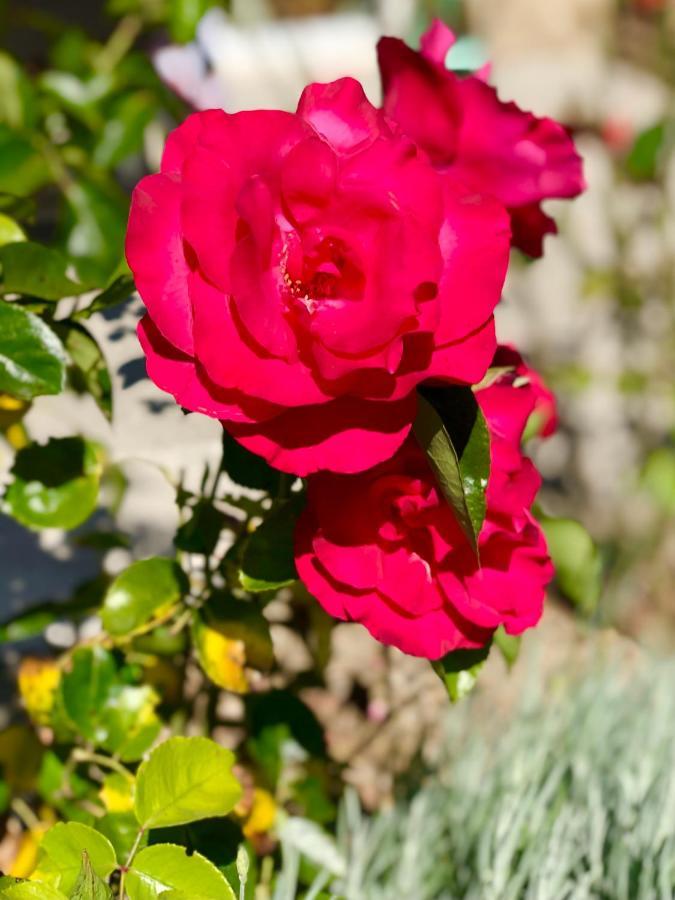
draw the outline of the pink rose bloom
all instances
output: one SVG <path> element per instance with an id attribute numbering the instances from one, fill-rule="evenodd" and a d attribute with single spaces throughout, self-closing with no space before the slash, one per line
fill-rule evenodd
<path id="1" fill-rule="evenodd" d="M 376 639 L 416 656 L 437 659 L 454 650 L 483 647 L 501 624 L 509 634 L 518 634 L 537 623 L 542 612 L 545 589 L 553 574 L 543 533 L 529 511 L 541 482 L 535 467 L 521 453 L 519 445 L 524 425 L 533 408 L 533 393 L 527 384 L 516 388 L 506 375 L 476 395 L 488 421 L 491 444 L 491 469 L 487 490 L 487 513 L 479 538 L 480 566 L 446 499 L 440 494 L 424 453 L 411 435 L 393 459 L 363 474 L 349 476 L 321 473 L 308 479 L 308 502 L 296 529 L 296 564 L 300 578 L 329 614 L 339 619 L 361 622 Z M 489 414 L 496 396 L 500 397 L 500 418 L 494 422 Z M 512 402 L 502 406 L 504 389 L 512 395 Z"/>
<path id="2" fill-rule="evenodd" d="M 560 124 L 548 118 L 539 118 L 511 103 L 502 103 L 494 89 L 479 76 L 460 77 L 445 68 L 445 58 L 455 39 L 452 30 L 436 19 L 421 40 L 420 52 L 414 51 L 399 39 L 382 38 L 377 47 L 384 94 L 383 108 L 428 154 L 438 170 L 452 173 L 476 189 L 492 193 L 510 212 L 514 245 L 532 256 L 541 256 L 544 235 L 557 231 L 554 221 L 541 210 L 541 201 L 550 198 L 572 198 L 585 188 L 581 161 L 567 132 Z"/>
<path id="3" fill-rule="evenodd" d="M 499 345 L 491 366 L 498 368 L 508 367 L 510 371 L 506 372 L 486 390 L 480 392 L 481 405 L 485 415 L 491 423 L 493 430 L 500 428 L 508 432 L 511 442 L 518 446 L 523 433 L 531 415 L 536 417 L 536 435 L 547 438 L 556 431 L 558 424 L 557 404 L 555 396 L 545 383 L 540 374 L 525 363 L 521 355 L 511 344 Z"/>
<path id="4" fill-rule="evenodd" d="M 127 257 L 148 312 L 138 328 L 150 377 L 185 408 L 218 418 L 236 439 L 279 469 L 303 476 L 321 469 L 356 473 L 389 458 L 404 442 L 416 414 L 415 385 L 428 378 L 455 383 L 475 383 L 482 378 L 496 347 L 492 312 L 499 298 L 508 261 L 509 219 L 497 202 L 436 171 L 415 144 L 368 102 L 358 81 L 345 79 L 326 85 L 312 84 L 303 92 L 297 112 L 257 111 L 233 114 L 215 110 L 194 114 L 168 138 L 160 173 L 143 179 L 134 191 L 127 238 Z"/>

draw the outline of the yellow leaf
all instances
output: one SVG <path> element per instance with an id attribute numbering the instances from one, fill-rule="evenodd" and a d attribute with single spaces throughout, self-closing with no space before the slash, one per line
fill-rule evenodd
<path id="1" fill-rule="evenodd" d="M 134 797 L 135 781 L 131 775 L 126 776 L 121 773 L 114 772 L 105 776 L 99 795 L 108 813 L 122 813 L 132 811 L 134 804 Z"/>
<path id="2" fill-rule="evenodd" d="M 273 827 L 276 820 L 278 808 L 273 796 L 266 790 L 256 787 L 253 792 L 253 800 L 250 812 L 242 828 L 244 836 L 250 840 L 255 836 L 267 833 Z"/>
<path id="3" fill-rule="evenodd" d="M 244 668 L 246 661 L 246 647 L 242 640 L 229 638 L 217 630 L 213 629 L 200 620 L 196 622 L 193 630 L 195 646 L 200 663 L 207 676 L 217 685 L 227 690 L 237 693 L 246 693 L 249 688 L 248 680 Z"/>
<path id="4" fill-rule="evenodd" d="M 50 716 L 54 706 L 56 694 L 61 678 L 61 672 L 59 666 L 54 661 L 33 658 L 29 658 L 23 660 L 19 668 L 18 677 L 18 687 L 25 707 L 32 720 L 39 725 L 48 725 L 50 721 Z"/>

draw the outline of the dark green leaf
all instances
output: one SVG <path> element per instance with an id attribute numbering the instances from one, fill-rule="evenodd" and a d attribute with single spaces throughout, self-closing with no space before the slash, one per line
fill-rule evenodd
<path id="1" fill-rule="evenodd" d="M 0 124 L 0 192 L 4 194 L 10 194 L 16 197 L 26 197 L 33 194 L 51 181 L 51 173 L 43 156 L 39 153 L 28 139 L 14 132 L 5 125 Z"/>
<path id="2" fill-rule="evenodd" d="M 56 329 L 73 364 L 70 375 L 71 386 L 78 393 L 90 393 L 108 422 L 112 419 L 112 388 L 109 370 L 101 349 L 94 337 L 81 324 L 71 321 L 58 323 Z"/>
<path id="3" fill-rule="evenodd" d="M 0 248 L 0 263 L 2 267 L 2 276 L 3 294 L 16 293 L 53 301 L 69 296 L 75 296 L 88 290 L 87 286 L 74 281 L 67 275 L 68 261 L 55 250 L 34 242 L 25 241 L 6 245 Z"/>
<path id="4" fill-rule="evenodd" d="M 193 508 L 191 518 L 178 528 L 174 541 L 175 547 L 186 552 L 209 556 L 213 553 L 221 533 L 228 520 L 227 516 L 214 507 L 212 503 L 205 499 L 201 499 Z"/>
<path id="5" fill-rule="evenodd" d="M 539 519 L 547 539 L 548 548 L 556 570 L 556 583 L 562 594 L 585 614 L 591 614 L 596 608 L 600 595 L 602 579 L 602 565 L 598 549 L 588 532 L 579 522 L 569 519 L 540 516 Z"/>
<path id="6" fill-rule="evenodd" d="M 420 389 L 418 414 L 414 427 L 415 435 L 426 454 L 440 488 L 453 510 L 461 527 L 474 550 L 478 553 L 478 539 L 485 515 L 486 504 L 485 495 L 490 471 L 490 443 L 486 422 L 471 389 L 462 387 L 445 387 Z"/>
<path id="7" fill-rule="evenodd" d="M 70 900 L 112 900 L 113 896 L 111 889 L 96 873 L 92 867 L 88 853 L 84 850 L 82 856 L 82 862 L 80 872 L 70 895 Z"/>
<path id="8" fill-rule="evenodd" d="M 110 634 L 117 636 L 128 635 L 146 624 L 150 618 L 167 611 L 176 604 L 188 589 L 187 579 L 179 565 L 173 560 L 161 557 L 154 557 L 135 562 L 116 577 L 107 592 L 101 614 L 104 627 Z"/>
<path id="9" fill-rule="evenodd" d="M 465 649 L 453 651 L 437 661 L 431 662 L 434 670 L 442 680 L 452 702 L 456 702 L 468 694 L 474 688 L 479 673 L 490 652 L 491 644 L 489 643 L 484 647 L 473 650 Z"/>
<path id="10" fill-rule="evenodd" d="M 107 288 L 95 297 L 89 306 L 75 313 L 74 318 L 79 319 L 88 318 L 94 313 L 99 312 L 114 307 L 127 300 L 132 294 L 134 290 L 134 282 L 132 277 L 127 275 L 121 275 L 115 278 Z"/>
<path id="11" fill-rule="evenodd" d="M 35 315 L 7 302 L 0 302 L 0 391 L 23 400 L 30 400 L 39 395 L 59 393 L 64 388 L 67 357 L 59 339 L 43 321 Z"/>
<path id="12" fill-rule="evenodd" d="M 228 432 L 223 431 L 223 469 L 236 484 L 256 490 L 264 490 L 274 496 L 278 493 L 280 478 L 280 473 L 269 466 L 265 460 L 249 451 L 230 436 Z"/>
<path id="13" fill-rule="evenodd" d="M 297 580 L 294 556 L 294 534 L 297 521 L 305 501 L 304 494 L 295 494 L 275 507 L 248 539 L 243 555 L 240 579 L 242 585 L 247 591 L 256 592 L 274 590 L 292 583 Z"/>
<path id="14" fill-rule="evenodd" d="M 72 529 L 83 523 L 96 508 L 102 468 L 97 445 L 76 437 L 50 440 L 46 445 L 31 444 L 17 454 L 12 470 L 13 480 L 10 484 L 5 495 L 5 503 L 10 514 L 27 527 L 38 529 L 50 527 Z"/>

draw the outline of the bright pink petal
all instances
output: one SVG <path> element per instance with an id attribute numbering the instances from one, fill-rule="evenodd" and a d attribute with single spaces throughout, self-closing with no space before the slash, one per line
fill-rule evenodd
<path id="1" fill-rule="evenodd" d="M 186 260 L 180 224 L 180 183 L 159 173 L 142 179 L 133 191 L 126 241 L 126 256 L 140 294 L 156 325 L 167 340 L 184 353 L 192 354 L 194 348 L 192 336 L 192 311 L 188 288 L 189 267 Z"/>
<path id="2" fill-rule="evenodd" d="M 171 394 L 179 405 L 193 412 L 199 412 L 211 417 L 246 422 L 256 421 L 245 414 L 232 395 L 221 392 L 199 374 L 194 359 L 180 352 L 165 340 L 148 315 L 145 315 L 138 325 L 138 337 L 146 357 L 147 372 L 152 381 L 161 389 Z"/>

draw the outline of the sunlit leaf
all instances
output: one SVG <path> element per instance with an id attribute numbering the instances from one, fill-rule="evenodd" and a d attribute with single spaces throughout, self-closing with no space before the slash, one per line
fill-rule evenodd
<path id="1" fill-rule="evenodd" d="M 209 817 L 226 815 L 234 808 L 241 795 L 241 786 L 231 771 L 235 756 L 230 751 L 205 738 L 195 737 L 190 738 L 174 737 L 155 748 L 148 759 L 140 765 L 137 775 L 135 810 L 138 821 L 145 828 L 155 828 L 182 824 Z"/>
<path id="2" fill-rule="evenodd" d="M 44 881 L 67 894 L 71 892 L 78 878 L 82 864 L 83 851 L 87 852 L 93 872 L 101 878 L 107 878 L 116 866 L 117 862 L 113 847 L 107 839 L 92 828 L 77 822 L 57 823 L 45 834 L 40 847 L 40 856 L 37 869 L 34 875 L 35 879 Z"/>
<path id="3" fill-rule="evenodd" d="M 127 635 L 139 629 L 150 619 L 167 611 L 178 602 L 188 589 L 187 579 L 179 565 L 173 560 L 162 557 L 154 557 L 135 562 L 116 577 L 107 591 L 101 614 L 102 621 L 106 631 L 115 636 Z"/>
<path id="4" fill-rule="evenodd" d="M 26 401 L 40 395 L 57 394 L 64 389 L 67 359 L 63 346 L 54 332 L 37 316 L 11 303 L 0 302 L 0 391 Z"/>
<path id="5" fill-rule="evenodd" d="M 146 848 L 138 853 L 127 875 L 126 886 L 130 900 L 154 900 L 158 897 L 166 895 L 167 890 L 183 892 L 186 896 L 196 899 L 202 897 L 212 900 L 235 900 L 235 894 L 223 875 L 212 863 L 198 853 L 188 855 L 185 848 L 172 844 L 158 844 Z"/>
<path id="6" fill-rule="evenodd" d="M 96 508 L 102 468 L 98 446 L 82 439 L 73 437 L 50 440 L 46 445 L 31 444 L 18 453 L 12 469 L 13 479 L 5 495 L 6 508 L 12 516 L 27 527 L 38 529 L 50 527 L 72 529 L 83 523 Z"/>

